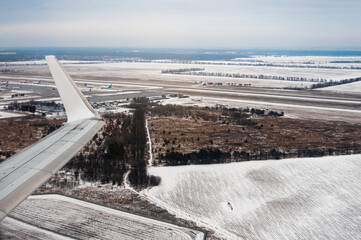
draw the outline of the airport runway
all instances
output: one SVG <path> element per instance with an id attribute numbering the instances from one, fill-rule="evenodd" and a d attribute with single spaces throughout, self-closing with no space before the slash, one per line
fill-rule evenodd
<path id="1" fill-rule="evenodd" d="M 271 107 L 271 110 L 278 111 L 284 111 L 286 116 L 291 117 L 319 120 L 325 120 L 325 114 L 329 121 L 340 121 L 354 123 L 358 123 L 361 116 L 361 95 L 353 94 L 354 95 L 322 91 L 307 90 L 297 91 L 278 89 L 226 86 L 204 86 L 201 84 L 191 84 L 187 81 L 183 83 L 178 81 L 168 81 L 151 80 L 147 81 L 143 80 L 134 80 L 109 77 L 110 78 L 102 77 L 102 80 L 96 80 L 89 76 L 82 76 L 81 78 L 73 77 L 74 81 L 81 87 L 84 83 L 98 88 L 112 84 L 114 89 L 122 90 L 125 89 L 132 89 L 136 91 L 146 90 L 155 94 L 180 93 L 186 95 L 205 98 L 223 105 L 231 105 L 237 107 L 257 107 L 262 108 Z M 43 81 L 42 83 L 52 85 L 52 79 L 42 76 L 30 76 L 32 77 L 4 75 L 2 74 L 0 78 L 5 80 L 16 81 L 23 81 L 27 79 L 34 81 Z M 95 97 L 90 101 L 99 101 L 99 97 Z M 84 95 L 89 95 L 86 91 Z"/>

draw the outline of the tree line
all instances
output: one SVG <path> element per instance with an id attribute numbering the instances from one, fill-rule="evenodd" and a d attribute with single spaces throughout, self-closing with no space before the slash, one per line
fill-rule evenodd
<path id="1" fill-rule="evenodd" d="M 329 82 L 326 82 L 314 84 L 310 86 L 310 89 L 322 88 L 326 87 L 333 86 L 341 85 L 356 82 L 361 81 L 361 77 L 357 77 L 359 78 L 354 78 L 346 79 L 338 81 L 334 81 L 330 80 Z"/>
<path id="2" fill-rule="evenodd" d="M 161 73 L 164 74 L 169 74 L 190 75 L 207 76 L 220 77 L 241 78 L 265 79 L 273 80 L 292 81 L 314 82 L 325 82 L 329 81 L 326 79 L 320 78 L 316 78 L 296 77 L 295 76 L 287 77 L 270 75 L 256 74 L 248 74 L 232 73 L 210 72 L 203 72 L 204 69 L 198 68 L 191 68 L 189 69 L 182 69 L 166 70 L 162 70 Z"/>
<path id="3" fill-rule="evenodd" d="M 361 153 L 361 146 L 356 144 L 352 145 L 347 144 L 343 147 L 327 148 L 309 148 L 294 150 L 269 149 L 257 151 L 223 151 L 217 148 L 212 148 L 202 149 L 188 153 L 169 151 L 164 154 L 160 154 L 158 157 L 159 163 L 170 166 L 197 164 L 211 164 L 235 162 L 257 160 L 263 160 L 276 159 L 276 160 L 288 158 L 314 157 L 333 156 L 337 155 L 356 154 Z"/>
<path id="4" fill-rule="evenodd" d="M 183 69 L 171 69 L 161 70 L 161 73 L 164 74 L 175 74 L 184 72 L 199 71 L 203 71 L 206 69 L 202 68 L 185 68 Z"/>

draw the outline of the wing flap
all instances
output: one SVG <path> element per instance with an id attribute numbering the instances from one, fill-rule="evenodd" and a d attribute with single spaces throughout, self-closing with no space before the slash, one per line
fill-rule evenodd
<path id="1" fill-rule="evenodd" d="M 75 155 L 94 135 L 98 131 L 99 131 L 105 123 L 96 119 L 84 121 L 88 123 L 84 126 L 83 122 L 70 130 L 67 134 L 51 145 L 43 151 L 24 162 L 17 155 L 13 155 L 11 163 L 21 161 L 23 164 L 12 171 L 0 180 L 0 210 L 7 214 L 29 195 L 40 186 L 47 181 Z M 31 151 L 33 148 L 37 148 L 38 143 L 31 146 L 33 147 L 25 150 L 22 155 L 26 155 L 27 151 Z M 74 130 L 78 133 L 75 135 L 71 134 Z M 77 131 L 81 125 L 81 132 Z M 66 138 L 72 135 L 72 138 Z M 3 164 L 7 164 L 6 160 Z M 59 132 L 61 133 L 61 128 Z"/>

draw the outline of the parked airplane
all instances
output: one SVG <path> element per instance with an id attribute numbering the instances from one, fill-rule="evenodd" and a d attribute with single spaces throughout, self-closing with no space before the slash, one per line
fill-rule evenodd
<path id="1" fill-rule="evenodd" d="M 101 87 L 101 89 L 111 89 L 112 88 L 112 84 L 111 84 L 107 87 Z"/>
<path id="2" fill-rule="evenodd" d="M 88 86 L 86 82 L 85 85 L 84 83 L 85 87 L 90 88 L 91 89 L 95 87 L 93 86 Z"/>
<path id="3" fill-rule="evenodd" d="M 86 83 L 83 85 L 87 88 L 92 89 L 96 89 L 94 86 L 90 86 L 86 84 L 88 83 Z M 100 87 L 100 89 L 111 89 L 112 88 L 112 84 L 108 85 L 110 86 L 104 87 Z"/>
<path id="4" fill-rule="evenodd" d="M 46 60 L 57 87 L 60 96 L 64 105 L 68 119 L 66 124 L 41 140 L 11 157 L 0 164 L 0 221 L 4 218 L 17 206 L 39 187 L 46 182 L 76 154 L 102 127 L 104 123 L 99 115 L 92 107 L 54 56 L 47 56 Z"/>

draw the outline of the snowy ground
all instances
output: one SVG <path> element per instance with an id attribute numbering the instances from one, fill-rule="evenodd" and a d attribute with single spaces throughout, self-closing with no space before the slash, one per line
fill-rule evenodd
<path id="1" fill-rule="evenodd" d="M 87 76 L 91 74 L 94 78 L 106 76 L 109 77 L 116 77 L 132 79 L 150 80 L 160 80 L 183 81 L 193 82 L 195 81 L 232 83 L 242 83 L 240 84 L 250 83 L 254 86 L 261 87 L 279 87 L 308 86 L 314 83 L 302 82 L 282 81 L 263 79 L 248 79 L 224 77 L 208 76 L 177 75 L 171 74 L 161 74 L 161 70 L 170 69 L 193 68 L 205 68 L 204 72 L 213 73 L 233 73 L 259 75 L 261 74 L 266 75 L 289 77 L 320 78 L 336 81 L 349 78 L 361 77 L 361 70 L 347 69 L 300 68 L 288 67 L 247 66 L 221 65 L 216 65 L 212 61 L 211 64 L 191 64 L 169 63 L 114 63 L 92 64 L 69 65 L 65 67 L 70 74 L 75 74 L 78 76 Z"/>
<path id="2" fill-rule="evenodd" d="M 0 62 L 0 65 L 16 66 L 29 65 L 44 65 L 46 64 L 46 60 L 45 59 L 43 60 L 38 60 L 28 61 L 24 61 L 6 62 Z M 60 60 L 58 61 L 62 64 L 69 64 L 86 63 L 94 63 L 94 61 L 83 61 L 65 60 Z M 98 63 L 101 61 L 95 61 Z"/>
<path id="3" fill-rule="evenodd" d="M 229 239 L 360 239 L 361 233 L 361 190 L 360 186 L 361 160 L 361 155 L 282 160 L 274 161 L 259 161 L 214 165 L 206 165 L 171 167 L 153 167 L 149 169 L 150 174 L 160 176 L 162 181 L 160 186 L 142 192 L 164 207 L 181 217 L 189 219 L 211 228 L 219 235 Z"/>
<path id="4" fill-rule="evenodd" d="M 49 239 L 66 240 L 73 239 L 44 229 L 40 227 L 34 226 L 25 222 L 8 217 L 1 223 L 1 226 L 0 239 L 7 239 L 11 240 L 20 239 Z"/>
<path id="5" fill-rule="evenodd" d="M 25 115 L 23 114 L 17 113 L 13 113 L 0 111 L 0 119 L 10 118 L 17 117 L 21 117 Z"/>
<path id="6" fill-rule="evenodd" d="M 296 65 L 319 66 L 325 66 L 346 67 L 350 67 L 352 66 L 357 67 L 361 66 L 361 56 L 264 56 L 260 56 L 254 56 L 251 58 L 239 58 L 235 59 L 235 62 L 243 62 L 255 64 L 262 63 L 266 63 Z M 345 62 L 339 62 L 341 61 L 347 61 Z M 339 63 L 335 63 L 335 61 L 338 62 Z"/>
<path id="7" fill-rule="evenodd" d="M 350 69 L 350 67 L 360 67 L 361 57 L 335 57 L 313 56 L 294 56 L 290 57 L 282 56 L 255 56 L 252 58 L 245 58 L 232 61 L 190 61 L 184 62 L 167 60 L 165 61 L 141 62 L 120 62 L 116 63 L 108 62 L 97 62 L 97 64 L 90 64 L 86 62 L 68 61 L 63 61 L 65 68 L 74 79 L 85 78 L 92 80 L 101 79 L 105 77 L 110 78 L 117 78 L 133 80 L 169 81 L 174 83 L 215 82 L 243 84 L 251 84 L 256 87 L 304 87 L 312 85 L 312 82 L 304 82 L 282 81 L 265 79 L 220 77 L 212 76 L 201 76 L 162 74 L 161 71 L 167 69 L 198 68 L 204 68 L 204 72 L 211 73 L 232 73 L 275 76 L 286 77 L 297 77 L 332 80 L 336 81 L 361 76 L 361 70 L 357 69 Z M 13 66 L 7 68 L 24 69 L 28 77 L 33 73 L 38 76 L 45 76 L 49 74 L 46 65 L 29 65 L 19 66 Z M 300 68 L 295 66 L 310 66 L 314 67 L 321 66 L 328 66 L 335 67 L 343 69 L 315 68 Z M 332 63 L 332 61 L 356 61 L 356 63 Z M 258 66 L 255 64 L 273 64 L 282 66 Z M 34 61 L 35 64 L 44 64 L 46 61 Z M 251 66 L 237 65 L 238 64 L 251 64 Z M 9 73 L 0 74 L 6 77 Z M 27 64 L 32 64 L 32 62 L 27 62 Z M 34 78 L 29 78 L 35 80 Z"/>
<path id="8" fill-rule="evenodd" d="M 361 95 L 361 82 L 356 82 L 352 83 L 346 84 L 334 86 L 323 88 L 321 88 L 318 90 L 327 91 L 335 92 L 348 93 Z"/>
<path id="9" fill-rule="evenodd" d="M 203 239 L 203 233 L 163 222 L 116 210 L 59 195 L 37 195 L 28 198 L 12 212 L 10 217 L 5 218 L 2 223 L 2 232 L 3 238 L 18 239 L 101 239 Z"/>

